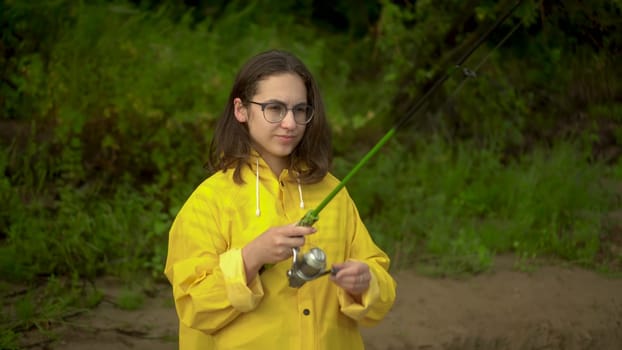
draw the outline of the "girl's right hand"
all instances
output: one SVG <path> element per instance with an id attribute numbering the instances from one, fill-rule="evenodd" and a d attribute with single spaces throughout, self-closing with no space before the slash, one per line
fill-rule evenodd
<path id="1" fill-rule="evenodd" d="M 249 273 L 254 276 L 261 267 L 266 264 L 273 264 L 279 262 L 292 256 L 292 249 L 303 246 L 305 242 L 305 236 L 317 232 L 314 227 L 299 226 L 295 224 L 291 225 L 272 227 L 250 242 L 242 249 L 242 255 L 246 269 L 247 275 L 247 279 L 251 281 Z"/>

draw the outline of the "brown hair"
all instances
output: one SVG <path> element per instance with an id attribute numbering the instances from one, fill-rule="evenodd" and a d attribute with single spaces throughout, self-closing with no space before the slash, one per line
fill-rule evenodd
<path id="1" fill-rule="evenodd" d="M 213 171 L 234 169 L 234 181 L 239 184 L 244 182 L 241 175 L 241 167 L 248 163 L 252 145 L 247 124 L 238 122 L 235 117 L 233 100 L 238 97 L 246 104 L 256 93 L 258 83 L 262 80 L 274 75 L 285 73 L 294 73 L 301 77 L 307 90 L 307 102 L 313 106 L 315 112 L 313 118 L 306 128 L 302 139 L 290 156 L 290 169 L 299 173 L 301 183 L 314 183 L 320 181 L 326 174 L 332 163 L 332 155 L 331 132 L 326 116 L 324 105 L 317 84 L 309 70 L 297 57 L 290 53 L 276 50 L 272 50 L 255 55 L 241 68 L 236 77 L 224 111 L 217 123 L 210 146 L 209 155 L 209 165 Z"/>

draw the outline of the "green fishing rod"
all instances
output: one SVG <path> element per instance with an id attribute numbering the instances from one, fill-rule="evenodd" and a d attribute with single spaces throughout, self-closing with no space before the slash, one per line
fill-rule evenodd
<path id="1" fill-rule="evenodd" d="M 303 226 L 311 226 L 319 220 L 319 214 L 324 208 L 348 182 L 396 133 L 406 122 L 415 116 L 433 92 L 446 81 L 454 70 L 462 65 L 466 60 L 484 41 L 493 31 L 511 15 L 521 2 L 520 0 L 500 18 L 482 35 L 476 41 L 457 61 L 454 66 L 447 69 L 444 75 L 439 79 L 432 86 L 418 101 L 363 157 L 328 195 L 320 203 L 317 207 L 307 212 L 296 225 Z M 290 288 L 300 288 L 307 282 L 329 274 L 336 274 L 336 270 L 326 268 L 327 261 L 325 252 L 321 248 L 314 247 L 304 254 L 299 253 L 299 248 L 292 248 L 292 266 L 286 273 Z M 467 78 L 475 75 L 473 71 L 462 70 Z M 501 45 L 518 27 L 518 24 L 497 46 Z"/>
<path id="2" fill-rule="evenodd" d="M 406 122 L 413 118 L 432 94 L 449 78 L 451 74 L 463 64 L 472 54 L 514 11 L 521 4 L 522 0 L 519 0 L 482 35 L 476 41 L 456 62 L 454 65 L 447 69 L 445 74 L 433 84 L 431 88 L 421 97 L 405 115 L 406 116 L 400 119 L 363 157 L 328 195 L 322 201 L 317 207 L 307 212 L 298 223 L 299 226 L 311 226 L 319 220 L 319 214 L 324 208 L 360 169 L 387 143 Z M 464 73 L 467 78 L 473 76 L 474 73 L 464 69 Z M 510 36 L 508 35 L 502 40 L 504 41 Z"/>

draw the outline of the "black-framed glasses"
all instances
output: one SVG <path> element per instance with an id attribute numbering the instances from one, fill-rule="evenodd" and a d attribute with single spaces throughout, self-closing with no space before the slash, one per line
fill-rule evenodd
<path id="1" fill-rule="evenodd" d="M 299 104 L 289 109 L 284 103 L 277 101 L 266 102 L 262 103 L 253 101 L 248 101 L 249 102 L 261 106 L 264 117 L 265 120 L 271 123 L 280 123 L 285 117 L 288 111 L 291 110 L 293 114 L 295 122 L 300 125 L 308 124 L 312 119 L 314 115 L 314 110 L 312 106 L 307 104 Z"/>

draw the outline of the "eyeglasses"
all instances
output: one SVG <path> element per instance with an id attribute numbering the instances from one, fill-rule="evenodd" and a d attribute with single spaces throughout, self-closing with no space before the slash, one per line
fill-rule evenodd
<path id="1" fill-rule="evenodd" d="M 253 101 L 248 101 L 249 102 L 261 106 L 261 107 L 265 120 L 271 123 L 280 123 L 285 117 L 288 111 L 291 110 L 293 114 L 295 122 L 300 125 L 308 124 L 312 119 L 314 115 L 314 110 L 312 106 L 307 104 L 299 104 L 289 109 L 284 103 L 278 101 L 261 103 Z"/>

